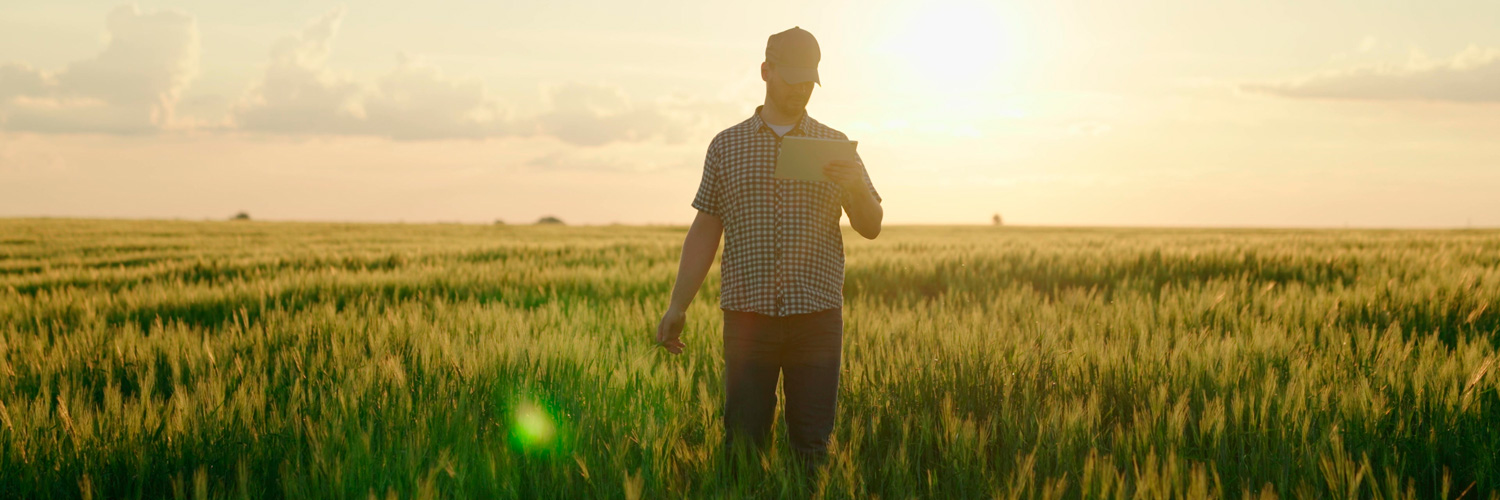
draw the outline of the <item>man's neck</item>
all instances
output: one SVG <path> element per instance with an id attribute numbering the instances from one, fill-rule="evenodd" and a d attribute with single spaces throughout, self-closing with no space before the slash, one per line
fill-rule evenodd
<path id="1" fill-rule="evenodd" d="M 788 116 L 779 112 L 768 98 L 760 109 L 760 118 L 764 123 L 780 126 L 795 125 L 802 115 L 792 116 Z"/>

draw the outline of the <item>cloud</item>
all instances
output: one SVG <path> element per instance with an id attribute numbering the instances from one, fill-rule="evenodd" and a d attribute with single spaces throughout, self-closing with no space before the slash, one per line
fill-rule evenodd
<path id="1" fill-rule="evenodd" d="M 0 65 L 0 101 L 7 101 L 15 97 L 43 95 L 51 91 L 55 84 L 55 80 L 42 72 L 34 69 L 23 63 L 5 63 Z"/>
<path id="2" fill-rule="evenodd" d="M 514 117 L 479 79 L 452 76 L 418 59 L 401 53 L 392 71 L 367 82 L 328 67 L 327 63 L 346 12 L 341 6 L 310 23 L 300 33 L 274 41 L 263 73 L 232 104 L 224 121 L 179 118 L 176 113 L 186 88 L 198 76 L 200 55 L 198 26 L 194 17 L 170 10 L 143 14 L 133 5 L 113 9 L 107 16 L 108 43 L 99 54 L 51 73 L 20 62 L 0 63 L 0 130 L 60 133 L 99 132 L 122 134 L 148 133 L 168 129 L 240 130 L 291 135 L 361 135 L 406 140 L 474 139 L 546 135 L 576 146 L 600 146 L 617 142 L 677 142 L 739 113 L 725 110 L 724 102 L 675 96 L 644 103 L 632 102 L 620 88 L 604 84 L 565 83 L 541 89 L 547 108 L 534 116 Z"/>
<path id="3" fill-rule="evenodd" d="M 597 146 L 619 141 L 630 142 L 661 140 L 670 142 L 683 140 L 713 103 L 677 98 L 636 106 L 620 89 L 608 85 L 568 83 L 542 89 L 549 108 L 536 116 L 515 117 L 491 95 L 481 80 L 452 77 L 414 58 L 401 54 L 397 67 L 374 83 L 366 84 L 328 69 L 325 64 L 345 13 L 338 8 L 309 25 L 300 35 L 277 41 L 263 78 L 252 86 L 231 112 L 234 125 L 243 130 L 290 134 L 372 135 L 408 140 L 549 135 L 574 145 Z"/>
<path id="4" fill-rule="evenodd" d="M 135 6 L 122 6 L 111 11 L 106 18 L 108 42 L 104 49 L 92 58 L 72 63 L 59 72 L 49 73 L 19 62 L 0 65 L 0 127 L 11 130 L 58 133 L 81 132 L 99 132 L 125 134 L 153 132 L 173 126 L 175 107 L 183 91 L 197 75 L 200 50 L 198 29 L 195 18 L 179 12 L 165 10 L 143 15 Z"/>
<path id="5" fill-rule="evenodd" d="M 620 88 L 602 84 L 567 83 L 547 88 L 545 94 L 551 110 L 533 118 L 538 131 L 576 145 L 595 146 L 617 141 L 636 142 L 657 139 L 670 143 L 679 143 L 685 140 L 692 131 L 713 126 L 706 121 L 733 115 L 725 103 L 697 100 L 683 96 L 675 96 L 643 105 L 634 105 Z"/>
<path id="6" fill-rule="evenodd" d="M 336 134 L 385 136 L 396 139 L 482 138 L 511 130 L 505 123 L 505 113 L 480 81 L 448 78 L 437 69 L 402 54 L 396 68 L 373 85 L 368 85 L 329 70 L 325 64 L 345 12 L 341 7 L 330 12 L 310 25 L 298 36 L 280 39 L 272 48 L 271 59 L 263 76 L 232 110 L 233 121 L 240 129 L 291 134 Z"/>
<path id="7" fill-rule="evenodd" d="M 479 138 L 514 133 L 516 128 L 509 122 L 507 112 L 488 93 L 483 82 L 476 79 L 458 79 L 447 77 L 438 69 L 403 55 L 398 67 L 379 81 L 376 92 L 365 103 L 366 120 L 369 127 L 376 133 L 402 139 Z"/>
<path id="8" fill-rule="evenodd" d="M 1366 100 L 1419 100 L 1465 102 L 1500 102 L 1500 49 L 1482 49 L 1471 47 L 1447 61 L 1432 61 L 1419 57 L 1414 57 L 1404 65 L 1386 65 L 1363 67 L 1325 73 L 1293 81 L 1278 83 L 1243 85 L 1244 90 L 1291 98 Z"/>
<path id="9" fill-rule="evenodd" d="M 644 110 L 640 111 L 632 109 L 628 99 L 620 89 L 602 85 L 567 83 L 545 89 L 545 97 L 552 110 L 535 117 L 535 124 L 541 131 L 573 144 L 595 146 L 622 139 L 628 140 L 652 136 L 662 127 L 661 117 Z"/>
<path id="10" fill-rule="evenodd" d="M 299 36 L 282 38 L 273 44 L 270 61 L 263 76 L 232 110 L 232 118 L 240 129 L 289 133 L 361 133 L 368 130 L 364 122 L 363 96 L 367 91 L 351 78 L 336 74 L 324 67 L 345 11 L 340 8 L 330 12 L 307 27 Z"/>
<path id="11" fill-rule="evenodd" d="M 558 171 L 563 170 L 601 172 L 650 172 L 677 169 L 688 169 L 701 167 L 704 152 L 701 145 L 688 146 L 656 142 L 628 142 L 621 141 L 595 147 L 555 148 L 548 152 L 526 160 L 522 165 L 535 169 Z"/>

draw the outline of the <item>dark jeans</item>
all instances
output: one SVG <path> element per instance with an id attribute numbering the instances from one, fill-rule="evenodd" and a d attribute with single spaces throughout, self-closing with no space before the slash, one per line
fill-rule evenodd
<path id="1" fill-rule="evenodd" d="M 724 310 L 724 349 L 726 390 L 725 413 L 726 450 L 744 440 L 758 448 L 764 448 L 775 415 L 777 380 L 784 374 L 783 390 L 786 400 L 784 414 L 790 446 L 800 457 L 817 464 L 827 455 L 827 447 L 835 420 L 843 327 L 841 307 L 812 313 L 777 317 L 760 314 Z"/>

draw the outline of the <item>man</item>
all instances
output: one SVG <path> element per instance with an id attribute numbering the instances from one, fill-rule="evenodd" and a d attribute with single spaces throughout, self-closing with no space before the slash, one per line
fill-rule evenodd
<path id="1" fill-rule="evenodd" d="M 774 419 L 778 378 L 784 374 L 785 418 L 791 446 L 811 469 L 823 461 L 834 424 L 841 353 L 843 263 L 841 216 L 847 212 L 852 227 L 863 237 L 874 240 L 880 232 L 883 215 L 880 198 L 860 161 L 834 161 L 823 168 L 831 182 L 782 179 L 773 176 L 782 136 L 800 136 L 845 140 L 847 136 L 807 116 L 805 109 L 818 78 L 819 46 L 811 33 L 796 27 L 769 37 L 761 73 L 767 87 L 764 102 L 750 118 L 719 133 L 708 147 L 701 182 L 692 205 L 699 211 L 685 239 L 679 270 L 668 308 L 659 325 L 655 340 L 675 355 L 685 347 L 680 338 L 687 309 L 712 264 L 722 233 L 725 243 L 721 266 L 726 394 L 724 413 L 726 449 L 744 441 L 758 449 L 764 446 Z"/>

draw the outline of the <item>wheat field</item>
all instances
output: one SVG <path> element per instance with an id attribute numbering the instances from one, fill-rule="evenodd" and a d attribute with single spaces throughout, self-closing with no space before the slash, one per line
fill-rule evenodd
<path id="1" fill-rule="evenodd" d="M 890 227 L 874 242 L 846 233 L 845 340 L 837 425 L 828 468 L 814 478 L 796 475 L 783 441 L 731 478 L 721 457 L 722 352 L 717 266 L 690 309 L 683 356 L 671 357 L 650 341 L 669 294 L 685 228 L 0 219 L 0 496 L 18 498 L 1191 498 L 1500 498 L 1500 231 L 1101 229 L 985 227 Z"/>

